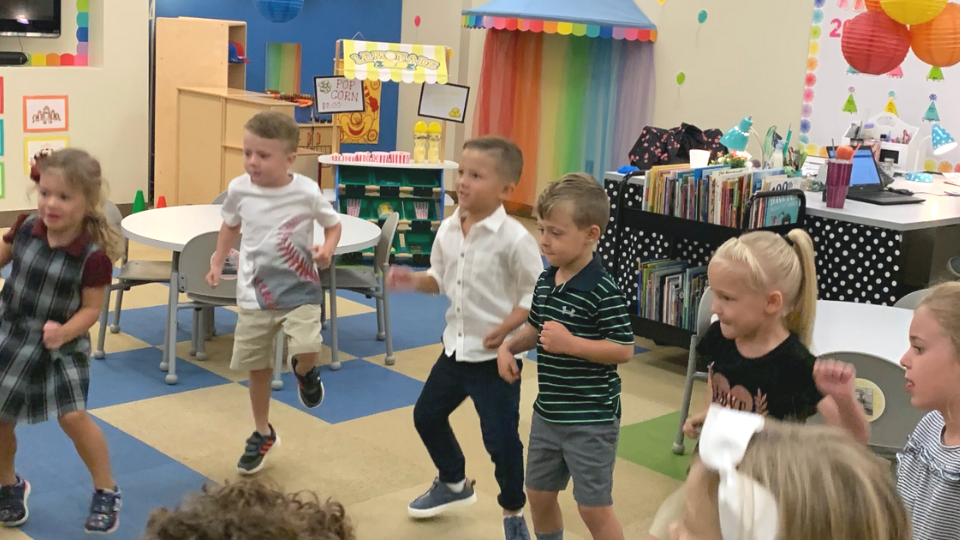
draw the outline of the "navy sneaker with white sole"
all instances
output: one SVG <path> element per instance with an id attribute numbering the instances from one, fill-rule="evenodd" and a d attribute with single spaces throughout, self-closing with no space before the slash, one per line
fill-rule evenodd
<path id="1" fill-rule="evenodd" d="M 85 529 L 88 534 L 109 534 L 115 532 L 120 525 L 119 512 L 121 505 L 121 494 L 119 488 L 115 488 L 111 491 L 99 489 L 95 491 L 91 504 L 90 513 L 85 524 Z"/>
<path id="2" fill-rule="evenodd" d="M 29 514 L 27 503 L 31 490 L 30 484 L 22 478 L 17 475 L 17 483 L 13 485 L 0 487 L 0 526 L 7 527 L 18 527 L 27 521 Z"/>
<path id="3" fill-rule="evenodd" d="M 322 403 L 324 396 L 324 387 L 320 375 L 319 368 L 315 366 L 308 370 L 306 374 L 301 375 L 297 372 L 298 358 L 292 358 L 292 367 L 298 383 L 298 397 L 303 406 L 309 409 L 316 408 Z"/>
<path id="4" fill-rule="evenodd" d="M 462 491 L 458 493 L 452 490 L 437 478 L 429 490 L 411 503 L 408 507 L 408 515 L 417 519 L 431 518 L 453 509 L 472 505 L 477 499 L 473 481 L 467 481 Z"/>

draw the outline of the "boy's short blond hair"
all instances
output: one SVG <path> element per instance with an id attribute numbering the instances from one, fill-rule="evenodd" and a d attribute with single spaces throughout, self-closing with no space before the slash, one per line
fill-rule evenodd
<path id="1" fill-rule="evenodd" d="M 514 142 L 504 138 L 496 137 L 482 137 L 469 140 L 463 145 L 463 150 L 475 150 L 492 154 L 497 162 L 497 172 L 503 179 L 515 184 L 519 183 L 522 174 L 524 162 L 521 150 Z"/>
<path id="2" fill-rule="evenodd" d="M 256 136 L 264 139 L 277 140 L 284 144 L 285 150 L 289 153 L 296 153 L 299 141 L 299 126 L 293 118 L 284 114 L 274 111 L 265 111 L 254 115 L 245 125 L 245 130 Z"/>
<path id="3" fill-rule="evenodd" d="M 542 219 L 547 219 L 559 207 L 566 204 L 572 214 L 572 218 L 575 224 L 579 229 L 583 230 L 595 225 L 603 231 L 606 227 L 610 217 L 609 199 L 604 189 L 594 177 L 585 173 L 573 173 L 564 176 L 558 181 L 549 184 L 539 196 L 535 208 L 535 214 Z"/>

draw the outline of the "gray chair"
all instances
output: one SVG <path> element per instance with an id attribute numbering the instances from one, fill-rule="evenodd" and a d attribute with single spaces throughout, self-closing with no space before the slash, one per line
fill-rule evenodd
<path id="1" fill-rule="evenodd" d="M 830 353 L 822 356 L 849 363 L 856 368 L 857 378 L 870 381 L 879 387 L 884 405 L 882 413 L 871 422 L 871 434 L 868 446 L 876 453 L 885 457 L 893 456 L 904 447 L 908 438 L 925 413 L 913 407 L 911 403 L 910 394 L 906 391 L 904 381 L 904 368 L 889 361 L 871 355 L 859 353 Z M 860 401 L 867 401 L 867 409 L 871 408 L 871 402 L 865 394 Z M 872 404 L 879 405 L 878 396 L 873 396 Z M 866 411 L 875 414 L 882 411 Z"/>
<path id="2" fill-rule="evenodd" d="M 389 293 L 386 277 L 389 270 L 389 258 L 399 219 L 399 214 L 391 213 L 387 217 L 382 227 L 380 239 L 375 249 L 374 268 L 358 267 L 336 268 L 336 281 L 338 290 L 350 290 L 376 299 L 378 331 L 377 339 L 386 341 L 386 352 L 385 365 L 391 365 L 395 363 L 389 312 Z M 321 283 L 330 283 L 330 269 L 321 272 Z"/>
<path id="3" fill-rule="evenodd" d="M 116 292 L 116 300 L 113 318 L 113 324 L 109 326 L 111 333 L 117 334 L 120 330 L 120 317 L 122 304 L 123 292 L 135 286 L 153 283 L 169 283 L 171 275 L 171 263 L 164 261 L 154 261 L 128 260 L 129 250 L 129 241 L 125 238 L 123 254 L 120 259 L 121 265 L 116 280 L 107 287 L 100 318 L 97 347 L 94 353 L 94 358 L 101 359 L 105 357 L 104 346 L 111 293 Z M 119 234 L 122 215 L 116 205 L 109 200 L 104 202 L 104 212 L 110 226 L 115 227 Z"/>
<path id="4" fill-rule="evenodd" d="M 692 395 L 694 380 L 707 380 L 707 373 L 697 371 L 697 355 L 696 348 L 701 338 L 710 326 L 712 315 L 712 306 L 714 295 L 708 286 L 702 294 L 697 315 L 697 327 L 696 332 L 691 338 L 684 391 L 680 414 L 680 419 L 676 436 L 672 449 L 674 454 L 681 455 L 685 452 L 683 426 L 688 416 Z"/>
<path id="5" fill-rule="evenodd" d="M 236 306 L 236 288 L 233 282 L 224 279 L 217 287 L 211 287 L 205 280 L 210 268 L 210 258 L 216 250 L 219 232 L 208 232 L 200 235 L 190 240 L 181 252 L 179 270 L 179 289 L 192 301 L 178 304 L 178 309 L 193 309 L 193 327 L 191 347 L 191 354 L 201 361 L 206 360 L 205 343 L 210 334 L 210 329 L 213 325 L 212 314 L 215 307 Z M 274 379 L 271 385 L 275 391 L 284 388 L 280 377 L 283 365 L 283 340 L 278 338 L 283 336 L 281 330 L 276 341 L 277 354 L 275 362 Z M 175 374 L 175 355 L 171 355 L 169 369 L 171 374 Z"/>
<path id="6" fill-rule="evenodd" d="M 915 310 L 921 301 L 930 294 L 931 289 L 921 289 L 908 294 L 897 301 L 894 305 L 894 307 L 911 310 Z"/>
<path id="7" fill-rule="evenodd" d="M 223 204 L 227 196 L 228 191 L 223 191 L 225 192 L 220 193 L 212 202 L 211 204 Z"/>

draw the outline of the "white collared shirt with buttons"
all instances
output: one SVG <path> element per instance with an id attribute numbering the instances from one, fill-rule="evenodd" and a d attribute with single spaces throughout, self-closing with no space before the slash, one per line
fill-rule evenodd
<path id="1" fill-rule="evenodd" d="M 517 307 L 530 309 L 536 283 L 544 268 L 537 241 L 521 223 L 506 214 L 502 205 L 496 212 L 471 227 L 468 234 L 464 238 L 459 208 L 450 218 L 443 221 L 436 235 L 431 254 L 431 267 L 427 273 L 437 281 L 440 292 L 450 299 L 451 304 L 446 314 L 446 327 L 442 337 L 447 356 L 455 354 L 458 361 L 476 362 L 496 359 L 496 350 L 484 349 L 483 340 L 495 328 Z"/>

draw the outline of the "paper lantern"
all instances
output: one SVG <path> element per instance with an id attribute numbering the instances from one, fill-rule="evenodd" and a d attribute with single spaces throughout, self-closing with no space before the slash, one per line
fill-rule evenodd
<path id="1" fill-rule="evenodd" d="M 842 53 L 848 64 L 860 73 L 874 75 L 883 75 L 898 67 L 905 58 L 910 48 L 910 33 L 906 26 L 898 23 L 883 13 L 870 11 L 860 14 L 845 23 L 841 39 L 841 47 Z"/>
<path id="2" fill-rule="evenodd" d="M 256 0 L 256 6 L 261 14 L 270 21 L 277 23 L 282 23 L 290 21 L 298 15 L 302 9 L 305 0 Z"/>
<path id="3" fill-rule="evenodd" d="M 879 0 L 883 10 L 889 17 L 902 24 L 911 25 L 921 24 L 930 21 L 941 13 L 947 4 L 947 0 Z"/>
<path id="4" fill-rule="evenodd" d="M 917 25 L 910 27 L 911 45 L 912 49 L 918 58 L 929 65 L 937 67 L 948 67 L 960 63 L 960 4 L 949 3 L 941 14 L 927 23 Z"/>
<path id="5" fill-rule="evenodd" d="M 880 12 L 884 9 L 881 7 L 880 0 L 866 0 L 866 6 L 867 10 Z"/>

